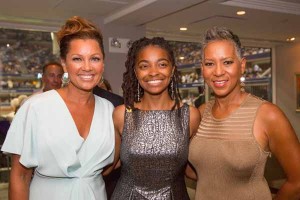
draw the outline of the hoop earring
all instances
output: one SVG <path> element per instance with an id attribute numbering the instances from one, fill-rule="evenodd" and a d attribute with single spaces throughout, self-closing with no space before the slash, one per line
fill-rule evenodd
<path id="1" fill-rule="evenodd" d="M 140 86 L 138 82 L 137 93 L 137 102 L 140 102 Z"/>
<path id="2" fill-rule="evenodd" d="M 69 84 L 70 80 L 68 74 L 68 72 L 65 72 L 63 75 L 62 79 L 63 85 L 65 85 Z"/>
<path id="3" fill-rule="evenodd" d="M 240 90 L 241 92 L 245 92 L 245 78 L 243 75 L 240 79 L 240 88 L 241 86 Z"/>

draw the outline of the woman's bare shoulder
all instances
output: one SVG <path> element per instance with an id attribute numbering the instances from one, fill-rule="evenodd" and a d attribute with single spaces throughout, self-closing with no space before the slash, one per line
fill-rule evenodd
<path id="1" fill-rule="evenodd" d="M 285 137 L 289 135 L 293 137 L 294 137 L 295 133 L 293 128 L 291 124 L 283 111 L 276 105 L 269 102 L 264 102 L 259 108 L 257 112 L 257 120 L 261 123 L 259 123 L 261 127 L 259 128 L 262 128 L 269 138 L 280 137 Z"/>
<path id="2" fill-rule="evenodd" d="M 123 104 L 121 105 L 120 105 L 116 107 L 115 106 L 114 113 L 119 113 L 120 112 L 124 113 L 126 108 L 124 104 Z"/>
<path id="3" fill-rule="evenodd" d="M 121 131 L 124 124 L 124 120 L 125 110 L 126 109 L 124 104 L 122 105 L 120 105 L 115 108 L 113 112 L 113 119 L 115 127 L 116 128 Z"/>
<path id="4" fill-rule="evenodd" d="M 257 114 L 257 116 L 261 118 L 266 122 L 276 122 L 278 120 L 287 120 L 287 119 L 283 111 L 276 105 L 272 103 L 268 102 L 264 102 L 259 108 Z"/>

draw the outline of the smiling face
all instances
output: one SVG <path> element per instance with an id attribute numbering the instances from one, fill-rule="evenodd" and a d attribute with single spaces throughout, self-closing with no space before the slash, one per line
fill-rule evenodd
<path id="1" fill-rule="evenodd" d="M 150 45 L 142 49 L 139 53 L 136 60 L 135 69 L 136 76 L 140 85 L 144 90 L 144 95 L 153 95 L 168 94 L 168 86 L 171 80 L 172 75 L 174 67 L 172 65 L 166 50 L 163 49 L 158 46 L 154 46 Z"/>
<path id="2" fill-rule="evenodd" d="M 67 52 L 66 59 L 62 60 L 62 64 L 66 72 L 68 72 L 70 82 L 68 86 L 77 88 L 81 90 L 87 91 L 91 91 L 99 82 L 104 70 L 104 64 L 103 55 L 99 45 L 97 41 L 92 39 L 75 39 L 70 42 L 69 51 Z"/>
<path id="3" fill-rule="evenodd" d="M 203 76 L 205 81 L 208 85 L 214 92 L 217 97 L 224 97 L 237 92 L 240 92 L 240 78 L 244 72 L 246 63 L 245 59 L 239 59 L 236 53 L 235 46 L 231 41 L 223 40 L 212 41 L 212 42 L 208 43 L 204 50 L 204 57 L 202 62 L 202 66 Z"/>

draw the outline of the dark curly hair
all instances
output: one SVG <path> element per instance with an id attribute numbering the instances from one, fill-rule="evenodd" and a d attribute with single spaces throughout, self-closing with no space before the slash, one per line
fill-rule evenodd
<path id="1" fill-rule="evenodd" d="M 97 41 L 99 45 L 103 55 L 104 58 L 105 56 L 104 52 L 103 37 L 101 31 L 93 24 L 89 21 L 85 19 L 78 16 L 74 16 L 70 18 L 69 18 L 61 28 L 57 34 L 57 38 L 60 48 L 60 56 L 62 59 L 66 59 L 66 56 L 69 50 L 71 41 L 75 39 L 93 39 Z"/>
<path id="2" fill-rule="evenodd" d="M 155 37 L 151 39 L 144 37 L 132 43 L 127 55 L 127 59 L 125 63 L 126 70 L 123 75 L 123 83 L 122 85 L 124 101 L 125 106 L 130 109 L 134 109 L 134 103 L 139 101 L 137 96 L 138 92 L 138 81 L 135 74 L 135 70 L 136 60 L 139 54 L 145 47 L 150 46 L 157 46 L 163 49 L 167 52 L 169 59 L 174 67 L 174 72 L 170 83 L 168 87 L 168 91 L 170 96 L 175 102 L 173 109 L 180 106 L 180 100 L 181 100 L 178 88 L 178 84 L 179 76 L 175 62 L 174 54 L 172 49 L 168 42 L 164 38 L 160 37 Z M 139 93 L 141 98 L 143 96 L 144 92 L 143 88 L 139 87 L 140 89 Z M 173 82 L 173 87 L 171 86 L 171 82 Z"/>

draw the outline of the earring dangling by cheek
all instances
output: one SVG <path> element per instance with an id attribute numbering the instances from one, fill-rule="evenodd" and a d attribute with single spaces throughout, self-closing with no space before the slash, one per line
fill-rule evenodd
<path id="1" fill-rule="evenodd" d="M 137 93 L 137 102 L 140 102 L 140 86 L 138 82 Z"/>
<path id="2" fill-rule="evenodd" d="M 240 90 L 241 92 L 245 92 L 245 78 L 243 75 L 240 79 Z"/>
<path id="3" fill-rule="evenodd" d="M 68 85 L 70 81 L 69 77 L 67 72 L 66 71 L 63 75 L 62 80 L 63 86 Z"/>
<path id="4" fill-rule="evenodd" d="M 172 79 L 170 87 L 171 91 L 171 99 L 174 100 L 175 99 L 174 88 L 174 82 Z"/>

